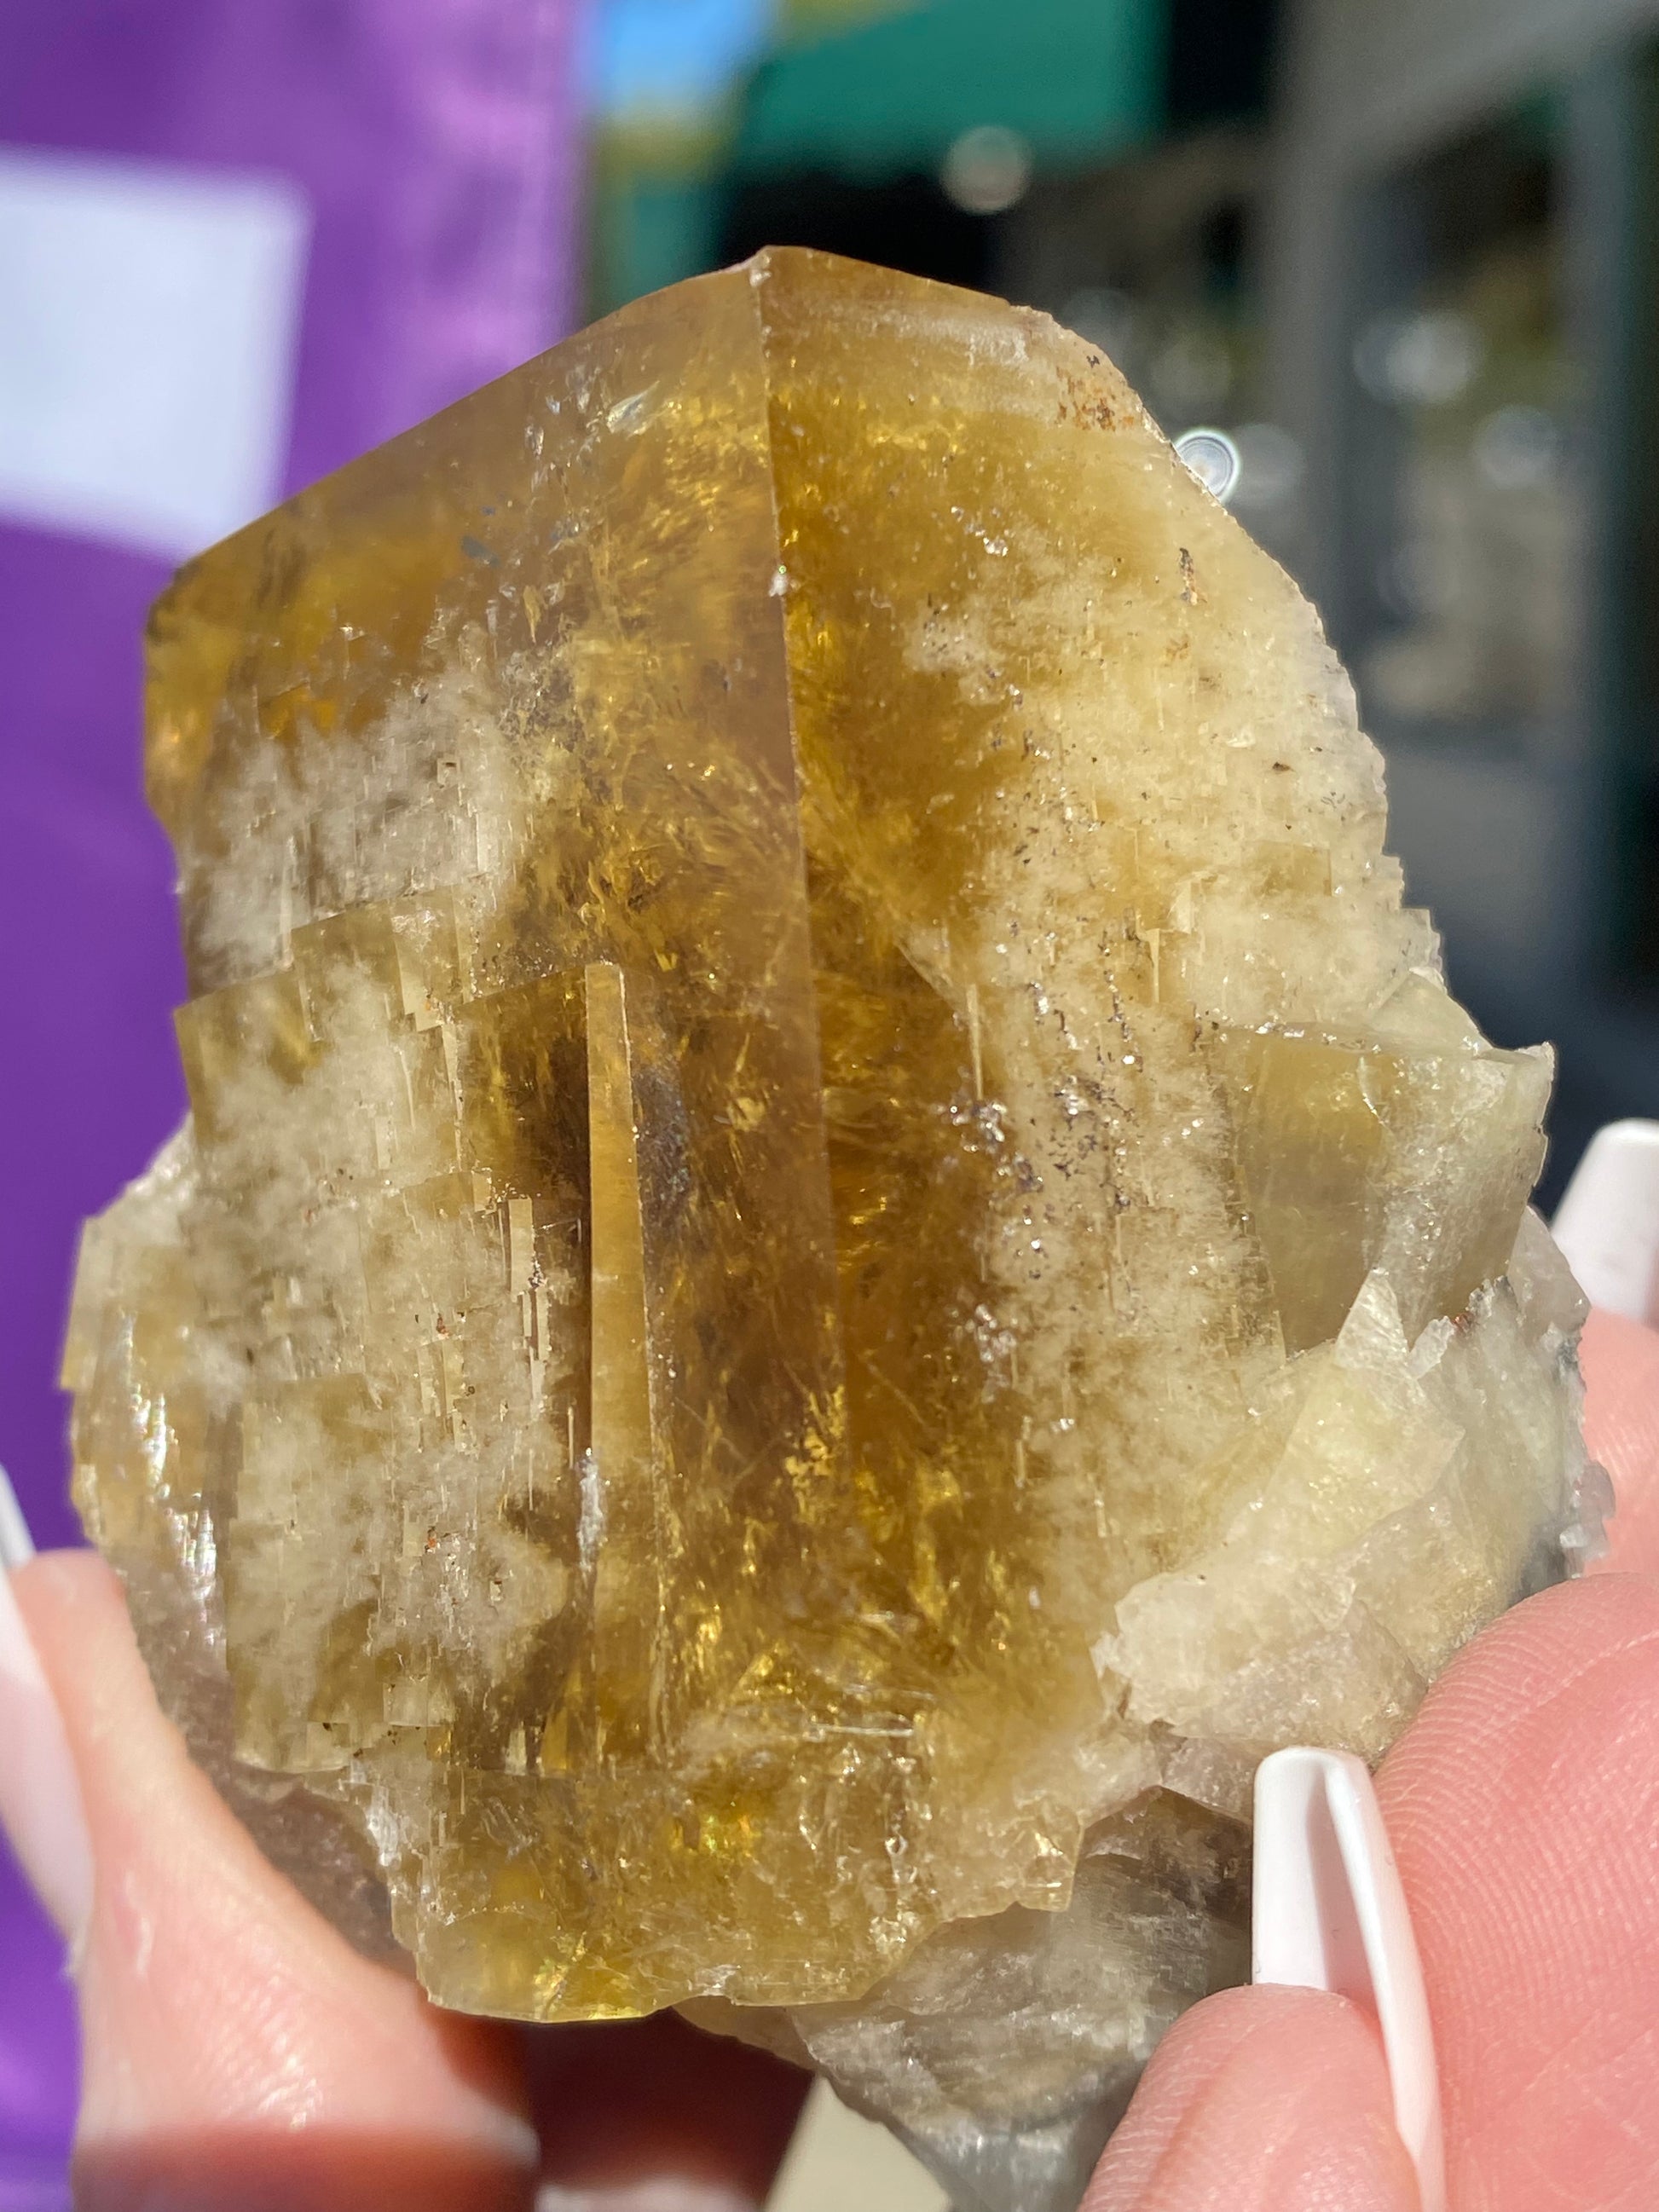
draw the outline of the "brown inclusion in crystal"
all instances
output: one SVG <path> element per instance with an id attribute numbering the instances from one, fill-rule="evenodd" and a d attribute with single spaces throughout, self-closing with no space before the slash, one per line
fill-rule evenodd
<path id="1" fill-rule="evenodd" d="M 793 2034 L 874 2105 L 853 2032 L 949 1946 L 1065 1912 L 1086 1834 L 1120 1870 L 1155 1829 L 1163 1866 L 1197 1865 L 1260 1753 L 1293 1735 L 1381 1752 L 1449 1650 L 1558 1559 L 1578 1470 L 1571 1288 L 1524 1206 L 1539 1160 L 1548 1056 L 1491 1050 L 1443 992 L 1434 935 L 1383 854 L 1381 779 L 1341 675 L 1296 590 L 1176 461 L 1109 363 L 1037 314 L 820 256 L 778 252 L 639 303 L 325 481 L 185 568 L 154 617 L 149 789 L 178 852 L 191 997 L 178 1019 L 192 1117 L 152 1172 L 88 1231 L 68 1355 L 82 1512 L 127 1580 L 157 1681 L 233 1802 L 359 1942 L 394 1936 L 445 2003 L 548 2021 L 637 2012 L 699 1997 L 798 2010 Z M 1237 1967 L 1237 1922 L 1179 1875 L 1186 1996 Z"/>

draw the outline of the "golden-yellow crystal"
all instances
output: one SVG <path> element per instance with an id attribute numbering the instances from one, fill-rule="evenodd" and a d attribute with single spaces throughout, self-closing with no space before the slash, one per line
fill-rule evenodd
<path id="1" fill-rule="evenodd" d="M 1293 1736 L 1380 1753 L 1455 1645 L 1578 1543 L 1573 1289 L 1525 1204 L 1539 1162 L 1548 1056 L 1491 1050 L 1445 994 L 1427 920 L 1402 906 L 1375 758 L 1315 619 L 1291 586 L 1176 461 L 1112 367 L 1040 315 L 823 257 L 780 252 L 639 303 L 307 492 L 187 568 L 156 609 L 150 648 L 149 789 L 178 853 L 191 996 L 178 1021 L 192 1115 L 152 1172 L 88 1230 L 67 1359 L 82 1515 L 121 1567 L 161 1688 L 233 1803 L 358 1942 L 399 1944 L 445 2003 L 551 2021 L 681 2004 L 812 2057 L 933 2155 L 964 2204 L 1058 2203 L 1172 2011 L 1240 1966 L 1244 1790 L 1255 1759 Z"/>

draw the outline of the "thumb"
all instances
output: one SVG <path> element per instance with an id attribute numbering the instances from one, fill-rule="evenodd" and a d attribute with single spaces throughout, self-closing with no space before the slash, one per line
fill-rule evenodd
<path id="1" fill-rule="evenodd" d="M 1111 2140 L 1085 2197 L 1083 2212 L 1419 2212 L 1417 2183 L 1411 2160 L 1394 2126 L 1391 2086 L 1376 2030 L 1363 2013 L 1343 1997 L 1302 1989 L 1262 1986 L 1227 1991 L 1202 2002 L 1182 2017 L 1158 2046 L 1129 2111 Z"/>

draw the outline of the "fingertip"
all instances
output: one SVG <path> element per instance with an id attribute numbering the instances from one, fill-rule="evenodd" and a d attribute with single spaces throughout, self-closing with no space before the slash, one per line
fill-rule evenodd
<path id="1" fill-rule="evenodd" d="M 1596 1308 L 1589 1315 L 1580 1342 L 1580 1360 L 1586 1386 L 1585 1438 L 1590 1455 L 1607 1468 L 1613 1484 L 1617 1509 L 1607 1524 L 1608 1553 L 1592 1572 L 1659 1571 L 1659 1332 L 1638 1321 Z"/>
<path id="2" fill-rule="evenodd" d="M 1609 2084 L 1648 2079 L 1655 1991 L 1659 1990 L 1659 1745 L 1650 1719 L 1659 1703 L 1659 1583 L 1647 1576 L 1614 1574 L 1552 1589 L 1503 1617 L 1452 1663 L 1381 1771 L 1377 1783 L 1416 1929 L 1437 2034 L 1453 2203 L 1486 2205 L 1594 2203 L 1605 2212 L 1646 2212 L 1659 2164 L 1659 2108 L 1644 2094 L 1609 2094 Z"/>
<path id="3" fill-rule="evenodd" d="M 1085 2199 L 1083 2212 L 1419 2212 L 1415 2170 L 1394 2125 L 1391 2087 L 1377 2032 L 1356 2006 L 1328 1992 L 1263 1985 L 1221 1993 L 1185 2014 L 1160 2045 L 1127 2115 L 1103 2154 Z"/>

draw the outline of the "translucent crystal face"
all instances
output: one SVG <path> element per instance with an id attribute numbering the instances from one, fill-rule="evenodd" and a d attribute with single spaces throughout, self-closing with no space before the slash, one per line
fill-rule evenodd
<path id="1" fill-rule="evenodd" d="M 191 997 L 178 1018 L 192 1119 L 153 1171 L 88 1231 L 69 1352 L 82 1511 L 128 1583 L 161 1688 L 245 1817 L 360 1942 L 381 1911 L 447 2003 L 550 2020 L 723 1999 L 732 2024 L 805 2048 L 953 2166 L 963 2203 L 1038 2203 L 1178 2003 L 1237 1970 L 1242 1786 L 1261 1752 L 1294 1735 L 1379 1753 L 1451 1649 L 1550 1565 L 1580 1461 L 1568 1349 L 1577 1308 L 1524 1203 L 1539 1162 L 1548 1056 L 1492 1051 L 1445 994 L 1426 918 L 1402 908 L 1375 757 L 1310 609 L 1171 454 L 1109 362 L 1037 314 L 825 258 L 784 252 L 641 302 L 309 491 L 185 570 L 156 610 L 150 647 L 149 789 L 178 850 Z M 1030 2075 L 994 2042 L 1018 2011 L 1063 2021 L 1094 2007 Z M 738 2014 L 795 2007 L 788 2031 Z"/>

